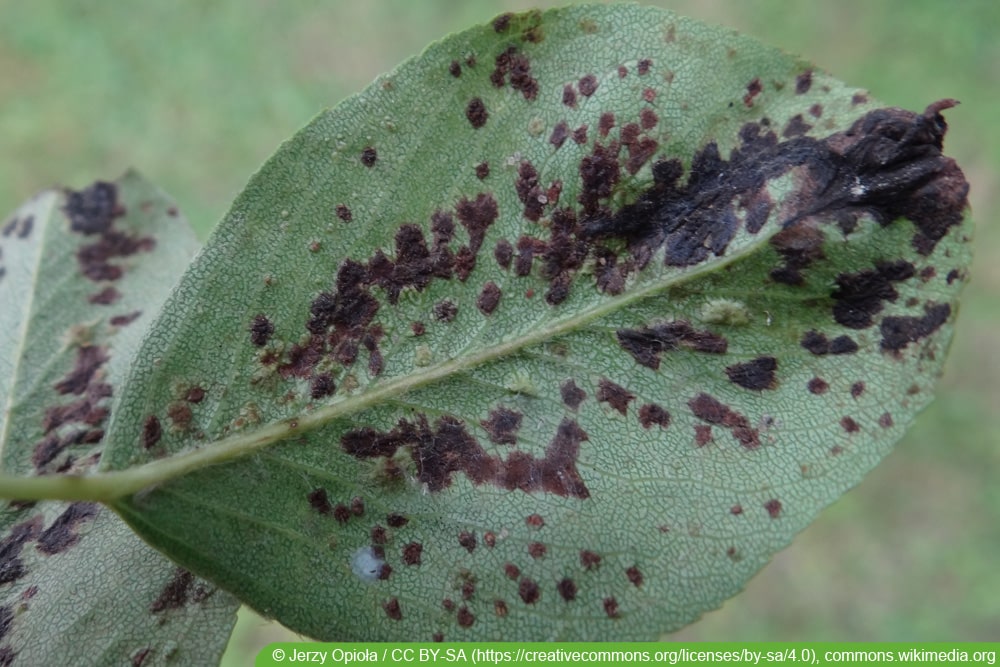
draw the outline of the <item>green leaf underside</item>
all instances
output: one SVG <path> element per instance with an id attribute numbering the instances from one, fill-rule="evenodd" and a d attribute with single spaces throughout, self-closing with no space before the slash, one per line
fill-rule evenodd
<path id="1" fill-rule="evenodd" d="M 147 326 L 179 273 L 186 267 L 198 246 L 188 225 L 165 195 L 133 172 L 114 183 L 98 183 L 81 192 L 46 191 L 35 197 L 0 225 L 0 290 L 3 384 L 0 388 L 0 451 L 5 472 L 31 476 L 64 472 L 83 473 L 95 468 L 104 443 L 104 431 L 112 403 Z M 6 503 L 0 519 L 0 664 L 163 664 L 179 656 L 190 662 L 217 661 L 227 643 L 238 604 L 231 596 L 179 569 L 136 536 L 113 512 L 94 503 Z"/>
<path id="2" fill-rule="evenodd" d="M 740 36 L 646 7 L 581 7 L 507 17 L 442 41 L 300 131 L 254 177 L 167 304 L 142 350 L 113 423 L 103 469 L 123 469 L 221 440 L 273 445 L 241 460 L 206 468 L 113 504 L 132 527 L 171 557 L 296 630 L 322 639 L 649 639 L 688 623 L 734 594 L 773 554 L 880 460 L 927 401 L 945 353 L 968 260 L 964 178 L 952 161 L 940 155 L 945 100 L 921 114 L 886 109 L 801 61 Z"/>

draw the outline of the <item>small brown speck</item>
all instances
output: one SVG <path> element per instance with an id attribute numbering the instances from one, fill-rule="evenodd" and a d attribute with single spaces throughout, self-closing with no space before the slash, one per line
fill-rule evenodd
<path id="1" fill-rule="evenodd" d="M 382 606 L 388 618 L 398 621 L 402 619 L 402 614 L 400 604 L 397 598 L 392 598 L 388 601 L 383 603 Z"/>
<path id="2" fill-rule="evenodd" d="M 619 610 L 618 603 L 614 597 L 606 597 L 603 601 L 604 610 L 609 618 L 617 618 Z"/>
<path id="3" fill-rule="evenodd" d="M 494 601 L 494 608 L 495 612 L 498 617 L 506 617 L 508 614 L 508 608 L 506 602 L 502 600 L 498 599 Z"/>
<path id="4" fill-rule="evenodd" d="M 373 167 L 377 160 L 377 150 L 373 147 L 369 146 L 362 151 L 360 159 L 363 165 L 369 168 Z"/>

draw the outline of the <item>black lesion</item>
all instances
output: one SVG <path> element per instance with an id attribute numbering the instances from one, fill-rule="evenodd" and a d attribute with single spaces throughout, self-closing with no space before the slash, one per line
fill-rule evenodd
<path id="1" fill-rule="evenodd" d="M 956 104 L 948 99 L 930 105 L 922 115 L 894 108 L 875 110 L 860 118 L 849 130 L 818 139 L 801 135 L 780 143 L 766 121 L 746 124 L 740 131 L 740 145 L 733 149 L 728 160 L 721 157 L 716 141 L 710 142 L 693 157 L 686 182 L 680 181 L 685 169 L 676 158 L 653 164 L 653 185 L 634 202 L 614 213 L 602 208 L 581 223 L 581 237 L 590 240 L 621 238 L 641 266 L 663 245 L 667 266 L 690 266 L 725 253 L 739 226 L 738 210 L 750 202 L 765 201 L 767 182 L 797 169 L 798 192 L 778 211 L 780 226 L 787 228 L 818 215 L 849 230 L 860 215 L 868 214 L 884 226 L 901 217 L 909 218 L 919 230 L 912 242 L 917 250 L 927 255 L 952 226 L 960 224 L 969 187 L 956 163 L 941 152 L 947 126 L 940 112 Z"/>

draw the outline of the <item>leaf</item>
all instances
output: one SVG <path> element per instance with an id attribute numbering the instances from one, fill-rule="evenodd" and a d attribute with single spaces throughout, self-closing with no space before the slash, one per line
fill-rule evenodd
<path id="1" fill-rule="evenodd" d="M 103 436 L 112 403 L 146 326 L 198 246 L 188 225 L 168 198 L 137 174 L 129 173 L 115 183 L 99 182 L 79 192 L 48 190 L 35 197 L 0 225 L 0 351 L 0 405 L 0 450 L 4 471 L 26 476 L 85 473 L 95 467 L 107 438 Z M 181 656 L 187 664 L 218 660 L 226 644 L 238 604 L 232 597 L 175 566 L 140 540 L 112 511 L 90 502 L 11 502 L 2 509 L 0 527 L 0 664 L 162 664 Z"/>
<path id="2" fill-rule="evenodd" d="M 138 464 L 188 473 L 113 504 L 152 545 L 297 631 L 322 639 L 649 639 L 688 623 L 732 595 L 803 527 L 877 463 L 928 401 L 949 340 L 968 256 L 964 177 L 942 150 L 945 100 L 919 114 L 885 107 L 807 64 L 751 40 L 655 9 L 616 5 L 510 15 L 442 41 L 302 129 L 255 175 L 166 305 L 139 357 L 114 423 L 105 469 L 128 471 Z M 205 396 L 180 423 L 169 415 L 191 390 Z"/>

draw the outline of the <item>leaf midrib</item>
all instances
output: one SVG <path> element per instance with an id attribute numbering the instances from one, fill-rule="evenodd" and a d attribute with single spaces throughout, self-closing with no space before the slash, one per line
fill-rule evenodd
<path id="1" fill-rule="evenodd" d="M 209 466 L 233 461 L 294 436 L 319 428 L 335 420 L 379 405 L 405 393 L 457 375 L 584 327 L 588 324 L 668 289 L 721 269 L 758 250 L 769 236 L 767 225 L 749 244 L 733 253 L 702 264 L 681 274 L 666 275 L 606 300 L 588 309 L 494 346 L 423 368 L 421 372 L 400 377 L 338 402 L 299 416 L 288 417 L 251 432 L 242 432 L 192 450 L 123 470 L 101 472 L 88 475 L 55 475 L 29 479 L 0 475 L 0 484 L 4 489 L 3 495 L 27 500 L 40 499 L 85 500 L 110 503 Z M 662 261 L 661 255 L 650 261 Z"/>

